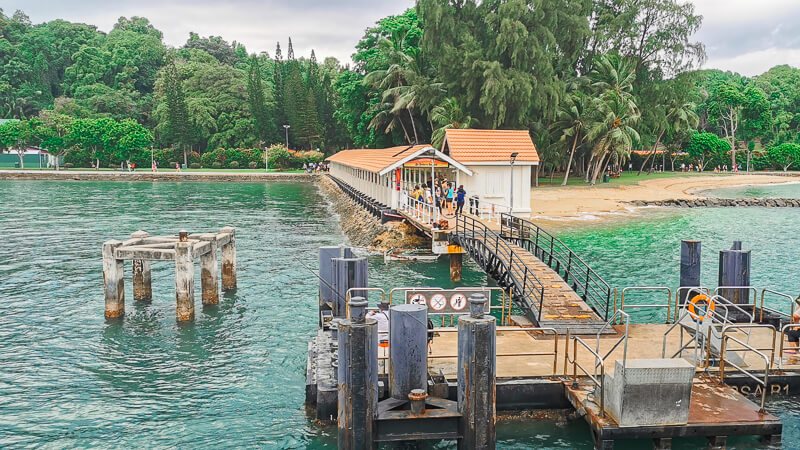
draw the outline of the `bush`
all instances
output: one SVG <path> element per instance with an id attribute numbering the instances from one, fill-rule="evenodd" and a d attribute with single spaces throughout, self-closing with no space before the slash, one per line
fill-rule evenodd
<path id="1" fill-rule="evenodd" d="M 280 145 L 274 145 L 268 149 L 268 155 L 269 167 L 273 169 L 287 169 L 300 166 L 302 165 L 294 154 L 288 151 L 285 146 L 278 144 Z"/>
<path id="2" fill-rule="evenodd" d="M 229 168 L 233 169 L 237 169 L 240 167 L 239 162 L 234 160 L 229 163 Z"/>
<path id="3" fill-rule="evenodd" d="M 117 164 L 113 163 L 109 163 L 108 166 L 109 169 L 116 169 L 121 167 Z"/>
<path id="4" fill-rule="evenodd" d="M 75 148 L 67 151 L 64 157 L 64 162 L 71 164 L 75 167 L 80 167 L 87 168 L 91 167 L 93 161 L 92 159 L 91 150 L 87 149 L 79 148 Z"/>
<path id="5" fill-rule="evenodd" d="M 251 161 L 248 165 L 249 168 L 252 169 L 256 169 L 258 167 L 258 163 L 254 161 Z"/>
<path id="6" fill-rule="evenodd" d="M 71 169 L 73 168 L 73 164 L 71 163 L 65 163 L 63 166 L 64 169 Z"/>
<path id="7" fill-rule="evenodd" d="M 192 162 L 194 163 L 190 163 L 189 167 L 192 169 L 199 169 L 201 168 L 201 164 L 197 162 Z"/>
<path id="8" fill-rule="evenodd" d="M 216 161 L 212 163 L 211 167 L 214 169 L 221 169 L 222 167 L 222 163 L 218 162 L 220 161 Z"/>
<path id="9" fill-rule="evenodd" d="M 171 168 L 175 168 L 178 163 L 175 161 L 170 161 L 168 165 L 170 169 Z"/>

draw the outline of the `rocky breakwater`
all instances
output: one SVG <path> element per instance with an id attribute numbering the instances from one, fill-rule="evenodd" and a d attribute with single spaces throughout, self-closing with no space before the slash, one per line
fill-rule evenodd
<path id="1" fill-rule="evenodd" d="M 770 208 L 781 207 L 796 208 L 800 207 L 800 199 L 786 198 L 697 198 L 695 199 L 675 199 L 655 201 L 650 201 L 638 200 L 627 202 L 628 204 L 639 207 L 644 206 L 678 207 L 685 208 L 708 207 L 772 207 Z"/>
<path id="2" fill-rule="evenodd" d="M 340 217 L 340 226 L 352 245 L 371 248 L 382 251 L 394 248 L 413 248 L 430 247 L 430 241 L 424 236 L 420 235 L 415 228 L 403 222 L 388 222 L 382 225 L 380 220 L 368 212 L 355 202 L 327 177 L 319 177 L 318 182 L 320 189 L 330 201 L 332 210 Z"/>

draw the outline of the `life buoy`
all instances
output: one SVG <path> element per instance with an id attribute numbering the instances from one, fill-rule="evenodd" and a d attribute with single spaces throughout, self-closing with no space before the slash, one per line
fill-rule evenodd
<path id="1" fill-rule="evenodd" d="M 715 309 L 715 303 L 713 300 L 709 301 L 709 296 L 702 294 L 698 294 L 691 299 L 687 305 L 687 309 L 692 320 L 701 324 L 705 318 L 711 319 L 713 317 L 713 313 Z M 702 316 L 698 314 L 696 308 L 698 306 L 703 307 L 705 312 Z"/>

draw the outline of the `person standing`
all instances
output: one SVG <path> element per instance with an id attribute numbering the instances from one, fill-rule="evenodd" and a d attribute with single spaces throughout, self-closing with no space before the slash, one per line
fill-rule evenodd
<path id="1" fill-rule="evenodd" d="M 454 191 L 453 183 L 448 183 L 447 187 L 446 196 L 446 203 L 449 216 L 450 215 L 452 215 L 454 211 L 453 209 Z"/>
<path id="2" fill-rule="evenodd" d="M 456 209 L 455 214 L 458 215 L 463 214 L 463 209 L 465 201 L 466 192 L 463 186 L 464 185 L 460 185 L 456 193 Z"/>

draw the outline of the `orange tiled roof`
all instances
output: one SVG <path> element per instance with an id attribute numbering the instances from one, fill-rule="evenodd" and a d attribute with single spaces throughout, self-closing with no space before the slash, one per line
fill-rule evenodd
<path id="1" fill-rule="evenodd" d="M 473 129 L 447 129 L 445 143 L 443 151 L 457 161 L 464 163 L 487 162 L 502 162 L 509 161 L 510 153 L 519 152 L 516 162 L 539 162 L 539 156 L 527 130 L 495 130 Z"/>
<path id="2" fill-rule="evenodd" d="M 328 161 L 338 163 L 347 166 L 372 172 L 377 173 L 395 163 L 417 151 L 430 146 L 428 145 L 417 145 L 415 146 L 402 146 L 380 149 L 361 149 L 343 150 L 327 158 Z"/>

